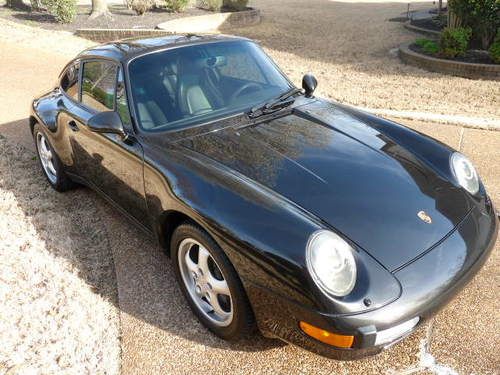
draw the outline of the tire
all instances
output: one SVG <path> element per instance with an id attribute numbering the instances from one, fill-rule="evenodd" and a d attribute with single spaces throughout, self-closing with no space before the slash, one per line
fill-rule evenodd
<path id="1" fill-rule="evenodd" d="M 33 132 L 33 136 L 39 162 L 42 170 L 47 180 L 53 189 L 59 192 L 63 192 L 74 188 L 76 185 L 66 174 L 60 160 L 49 141 L 49 138 L 38 123 L 34 125 Z M 47 166 L 49 162 L 51 166 Z"/>
<path id="2" fill-rule="evenodd" d="M 252 335 L 255 330 L 255 319 L 249 302 L 240 280 L 234 268 L 225 254 L 210 236 L 203 230 L 197 226 L 189 223 L 185 223 L 177 227 L 172 236 L 171 243 L 171 258 L 173 262 L 176 276 L 182 291 L 191 309 L 203 325 L 220 338 L 227 340 L 235 341 Z M 200 257 L 202 253 L 206 256 L 205 249 L 208 253 L 207 263 L 210 275 L 200 274 L 203 262 Z M 227 295 L 223 293 L 216 296 L 216 303 L 209 303 L 214 300 L 214 294 L 219 290 L 224 290 L 223 283 L 225 282 L 229 292 L 229 304 Z M 189 265 L 196 268 L 197 278 L 187 265 L 186 256 L 188 252 L 193 263 Z M 195 286 L 201 286 L 199 294 Z M 227 314 L 232 316 L 226 320 Z M 217 314 L 222 309 L 223 314 Z M 212 308 L 213 312 L 206 312 Z M 199 297 L 206 294 L 206 297 Z"/>

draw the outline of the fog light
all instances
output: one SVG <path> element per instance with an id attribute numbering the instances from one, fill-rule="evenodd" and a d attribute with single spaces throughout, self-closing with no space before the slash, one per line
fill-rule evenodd
<path id="1" fill-rule="evenodd" d="M 324 343 L 341 348 L 351 348 L 354 341 L 354 336 L 350 336 L 337 334 L 330 332 L 314 326 L 300 320 L 300 327 L 303 332 L 312 337 Z"/>

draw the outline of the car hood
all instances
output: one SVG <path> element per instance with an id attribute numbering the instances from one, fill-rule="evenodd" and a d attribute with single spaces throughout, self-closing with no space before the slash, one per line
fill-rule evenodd
<path id="1" fill-rule="evenodd" d="M 334 106 L 325 107 L 307 106 L 295 109 L 291 114 L 245 127 L 229 127 L 183 139 L 180 144 L 215 160 L 282 195 L 324 221 L 368 252 L 389 270 L 393 271 L 415 258 L 438 242 L 464 218 L 472 206 L 463 190 L 456 187 L 408 150 L 378 131 Z M 422 210 L 431 218 L 430 224 L 418 217 Z"/>

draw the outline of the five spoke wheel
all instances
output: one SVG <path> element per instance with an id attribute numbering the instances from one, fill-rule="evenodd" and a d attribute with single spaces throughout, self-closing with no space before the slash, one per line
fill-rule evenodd
<path id="1" fill-rule="evenodd" d="M 36 135 L 37 148 L 41 163 L 44 170 L 48 178 L 51 183 L 55 184 L 57 180 L 57 173 L 56 169 L 54 165 L 54 157 L 52 151 L 46 138 L 40 131 Z"/>
<path id="2" fill-rule="evenodd" d="M 232 323 L 233 315 L 232 296 L 227 282 L 220 268 L 214 258 L 206 248 L 193 238 L 186 238 L 179 244 L 178 255 L 178 261 L 180 268 L 182 279 L 191 298 L 199 310 L 213 323 L 218 326 L 227 326 Z"/>

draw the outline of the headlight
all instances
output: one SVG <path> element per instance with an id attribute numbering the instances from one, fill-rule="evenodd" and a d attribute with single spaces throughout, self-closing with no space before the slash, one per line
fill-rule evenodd
<path id="1" fill-rule="evenodd" d="M 479 189 L 479 179 L 476 171 L 470 160 L 460 153 L 456 152 L 452 154 L 450 161 L 453 172 L 459 184 L 465 189 L 472 194 L 476 194 Z"/>
<path id="2" fill-rule="evenodd" d="M 356 265 L 352 247 L 345 241 L 335 233 L 325 230 L 319 230 L 311 235 L 307 245 L 306 254 L 307 267 L 315 282 L 325 293 L 339 297 L 344 296 L 350 293 L 354 287 L 356 280 Z"/>

